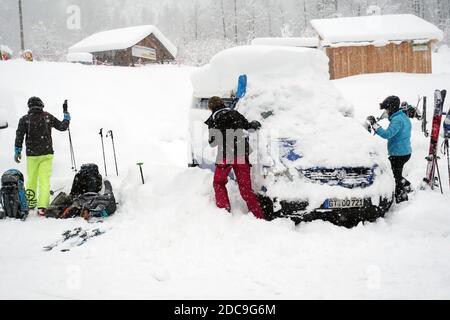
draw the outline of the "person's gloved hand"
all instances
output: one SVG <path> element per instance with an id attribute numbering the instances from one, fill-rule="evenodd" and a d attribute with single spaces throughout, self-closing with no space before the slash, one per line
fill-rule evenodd
<path id="1" fill-rule="evenodd" d="M 377 121 L 375 117 L 373 116 L 369 116 L 367 119 L 368 123 L 372 126 L 377 123 Z"/>
<path id="2" fill-rule="evenodd" d="M 380 126 L 377 121 L 375 117 L 373 116 L 369 116 L 367 119 L 367 121 L 371 126 L 374 130 L 376 132 L 380 127 Z"/>
<path id="3" fill-rule="evenodd" d="M 16 147 L 15 150 L 15 154 L 14 158 L 15 162 L 19 164 L 20 163 L 21 163 L 22 156 L 21 154 L 22 152 L 22 148 L 20 148 Z"/>
<path id="4" fill-rule="evenodd" d="M 68 102 L 69 101 L 65 100 L 63 106 L 64 120 L 69 121 L 71 121 L 71 117 L 68 111 Z"/>
<path id="5" fill-rule="evenodd" d="M 250 124 L 250 129 L 257 130 L 261 129 L 262 126 L 260 122 L 256 121 L 252 121 Z"/>

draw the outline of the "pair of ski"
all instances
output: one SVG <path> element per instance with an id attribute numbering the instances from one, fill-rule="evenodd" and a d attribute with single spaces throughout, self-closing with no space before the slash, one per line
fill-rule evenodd
<path id="1" fill-rule="evenodd" d="M 43 250 L 47 252 L 51 251 L 57 248 L 62 252 L 68 252 L 75 247 L 79 247 L 83 245 L 89 241 L 89 240 L 102 235 L 106 233 L 106 231 L 99 228 L 92 229 L 88 230 L 84 230 L 83 228 L 79 227 L 74 229 L 65 231 L 62 235 L 62 238 L 55 242 L 51 244 L 44 247 Z"/>
<path id="2" fill-rule="evenodd" d="M 436 90 L 435 95 L 434 112 L 432 126 L 431 139 L 430 143 L 429 154 L 427 158 L 428 164 L 426 176 L 424 180 L 425 185 L 429 187 L 433 190 L 438 186 L 443 194 L 443 191 L 441 177 L 438 164 L 439 156 L 437 155 L 438 149 L 439 138 L 441 127 L 443 114 L 443 110 L 447 93 L 447 90 Z M 448 159 L 449 181 L 450 185 L 450 159 Z M 450 109 L 447 115 L 446 122 L 450 121 Z M 448 145 L 448 133 L 446 133 L 446 141 Z"/>

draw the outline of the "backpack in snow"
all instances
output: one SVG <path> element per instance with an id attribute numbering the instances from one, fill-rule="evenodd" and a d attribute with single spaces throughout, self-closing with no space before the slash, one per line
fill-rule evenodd
<path id="1" fill-rule="evenodd" d="M 74 206 L 80 211 L 80 215 L 86 218 L 97 218 L 106 217 L 110 216 L 115 213 L 116 209 L 116 201 L 113 192 L 111 183 L 105 179 L 105 191 L 103 194 L 93 193 L 86 193 L 78 197 L 74 202 Z"/>
<path id="2" fill-rule="evenodd" d="M 89 192 L 97 193 L 101 191 L 102 187 L 102 176 L 99 172 L 98 166 L 95 164 L 82 164 L 80 171 L 76 175 L 73 182 L 71 191 L 70 196 L 76 197 L 86 193 L 91 193 Z"/>
<path id="3" fill-rule="evenodd" d="M 115 213 L 116 209 L 116 201 L 113 192 L 112 186 L 110 182 L 106 180 L 104 183 L 105 185 L 105 192 L 101 194 L 94 192 L 88 192 L 76 197 L 61 192 L 53 201 L 47 211 L 47 217 L 60 218 L 64 219 L 77 217 L 81 216 L 87 219 L 92 218 L 108 217 Z"/>
<path id="4" fill-rule="evenodd" d="M 28 206 L 26 194 L 24 186 L 24 177 L 22 173 L 18 170 L 12 169 L 4 173 L 1 178 L 0 201 L 3 210 L 0 210 L 0 220 L 6 217 L 18 219 L 25 219 L 29 212 L 29 206 Z"/>

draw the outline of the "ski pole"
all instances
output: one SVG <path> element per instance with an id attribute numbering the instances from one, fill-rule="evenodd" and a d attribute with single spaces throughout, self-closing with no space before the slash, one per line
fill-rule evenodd
<path id="1" fill-rule="evenodd" d="M 71 162 L 72 170 L 76 172 L 77 170 L 76 166 L 75 155 L 74 151 L 72 137 L 71 135 L 70 124 L 68 128 L 69 142 L 70 146 Z M 65 115 L 68 114 L 68 100 L 66 99 L 63 104 L 63 112 Z"/>
<path id="2" fill-rule="evenodd" d="M 449 138 L 446 138 L 445 141 L 445 148 L 447 156 L 448 168 L 449 185 L 450 187 L 450 151 L 449 142 Z"/>
<path id="3" fill-rule="evenodd" d="M 104 145 L 103 134 L 103 128 L 101 128 L 99 134 L 101 137 L 102 149 L 103 155 L 104 167 L 105 171 L 105 175 L 106 177 L 108 176 L 107 171 L 106 161 Z"/>
<path id="4" fill-rule="evenodd" d="M 117 160 L 115 146 L 113 131 L 111 130 L 109 130 L 106 137 L 111 137 L 113 149 L 114 157 L 116 172 L 117 176 L 119 176 Z"/>
<path id="5" fill-rule="evenodd" d="M 140 171 L 142 182 L 142 184 L 145 184 L 144 175 L 143 176 L 143 171 L 142 167 L 144 163 L 137 163 L 138 167 L 139 165 Z"/>
<path id="6" fill-rule="evenodd" d="M 436 164 L 436 168 L 438 176 L 439 185 L 441 192 L 441 194 L 445 194 L 443 192 L 442 182 L 439 168 L 438 164 L 438 160 L 441 158 L 437 157 L 435 158 Z"/>
<path id="7" fill-rule="evenodd" d="M 68 130 L 69 138 L 70 147 L 71 159 L 71 163 L 72 167 L 71 169 L 75 172 L 77 172 L 77 169 L 75 157 L 73 145 L 71 134 L 70 127 Z"/>

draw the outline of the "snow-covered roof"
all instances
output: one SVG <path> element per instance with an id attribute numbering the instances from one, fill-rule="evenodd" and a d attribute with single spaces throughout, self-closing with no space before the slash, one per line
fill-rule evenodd
<path id="1" fill-rule="evenodd" d="M 354 17 L 327 19 L 316 19 L 311 21 L 311 24 L 323 40 L 322 44 L 325 46 L 338 43 L 355 42 L 405 41 L 408 40 L 436 40 L 441 41 L 444 35 L 442 31 L 434 25 L 414 15 L 408 14 L 401 14 L 397 15 L 376 15 L 360 17 Z"/>
<path id="2" fill-rule="evenodd" d="M 254 39 L 251 43 L 253 45 L 266 45 L 281 46 L 304 47 L 308 47 L 315 48 L 319 46 L 320 42 L 318 37 L 311 37 L 307 38 L 299 37 L 290 37 L 278 38 L 275 37 L 271 38 L 258 38 Z"/>
<path id="3" fill-rule="evenodd" d="M 171 41 L 166 38 L 158 28 L 152 25 L 144 25 L 142 26 L 137 26 L 100 32 L 92 35 L 86 38 L 68 49 L 69 53 L 88 52 L 92 53 L 113 50 L 120 50 L 130 48 L 148 36 L 153 34 L 175 58 L 177 54 L 177 48 Z"/>
<path id="4" fill-rule="evenodd" d="M 312 74 L 317 78 L 328 80 L 329 76 L 328 59 L 324 52 L 320 50 L 308 48 L 300 48 L 281 46 L 237 46 L 220 52 L 213 57 L 208 65 L 203 66 L 194 72 L 191 78 L 194 91 L 194 96 L 198 98 L 216 96 L 227 97 L 231 97 L 231 92 L 236 90 L 237 84 L 237 80 L 240 75 L 245 74 L 250 78 L 265 78 L 270 79 L 274 77 L 283 78 L 298 77 L 299 74 L 310 76 Z"/>

